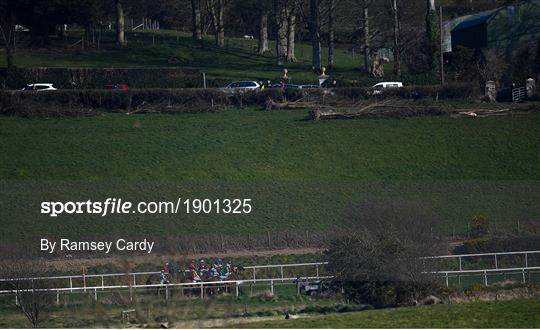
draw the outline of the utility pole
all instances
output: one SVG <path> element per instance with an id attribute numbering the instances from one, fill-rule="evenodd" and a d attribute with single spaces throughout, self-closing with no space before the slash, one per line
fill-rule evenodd
<path id="1" fill-rule="evenodd" d="M 440 45 L 440 67 L 441 81 L 441 85 L 445 84 L 444 63 L 444 47 L 443 43 L 444 39 L 443 20 L 443 11 L 442 6 L 440 6 L 439 13 L 439 23 Z"/>

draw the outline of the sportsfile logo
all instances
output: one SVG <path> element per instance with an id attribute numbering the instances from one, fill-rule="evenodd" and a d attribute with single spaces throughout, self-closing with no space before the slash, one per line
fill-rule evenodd
<path id="1" fill-rule="evenodd" d="M 90 201 L 92 200 L 72 202 L 74 201 L 62 202 L 41 202 L 41 214 L 48 214 L 52 217 L 56 217 L 61 214 L 99 214 L 103 217 L 109 214 L 129 214 L 132 207 L 132 203 L 127 201 L 122 201 L 121 198 L 108 198 L 104 201 Z"/>
<path id="2" fill-rule="evenodd" d="M 104 217 L 110 214 L 177 214 L 181 213 L 190 214 L 208 214 L 212 213 L 221 214 L 248 214 L 252 212 L 251 199 L 185 199 L 179 198 L 175 201 L 158 201 L 142 202 L 134 203 L 126 201 L 121 198 L 108 198 L 103 201 L 69 201 L 65 202 L 55 201 L 45 201 L 41 203 L 41 214 L 47 214 L 51 217 L 56 217 L 63 214 L 96 214 Z"/>

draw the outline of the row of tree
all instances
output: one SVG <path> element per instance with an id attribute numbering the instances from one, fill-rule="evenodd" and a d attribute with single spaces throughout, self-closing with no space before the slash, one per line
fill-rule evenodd
<path id="1" fill-rule="evenodd" d="M 394 73 L 399 76 L 401 72 L 401 53 L 407 48 L 414 57 L 419 51 L 428 59 L 421 69 L 433 69 L 434 58 L 437 52 L 438 38 L 437 19 L 434 0 L 418 1 L 412 3 L 402 0 L 386 0 L 382 1 L 368 0 L 265 0 L 257 2 L 256 6 L 247 9 L 259 20 L 251 24 L 258 27 L 259 53 L 269 52 L 268 39 L 273 37 L 275 44 L 275 55 L 277 64 L 296 61 L 295 52 L 295 37 L 298 33 L 297 30 L 308 32 L 312 47 L 312 65 L 315 71 L 321 71 L 321 44 L 325 42 L 328 50 L 327 65 L 330 70 L 335 66 L 336 31 L 361 32 L 361 37 L 350 41 L 358 43 L 364 59 L 364 69 L 369 69 L 373 48 L 392 48 L 394 60 Z M 195 38 L 201 38 L 197 22 L 202 21 L 195 15 L 200 15 L 201 9 L 194 9 L 192 21 L 195 22 L 193 28 Z M 198 0 L 192 0 L 192 8 L 198 8 Z M 274 23 L 269 29 L 269 22 Z M 221 40 L 217 35 L 215 40 Z"/>
<path id="2" fill-rule="evenodd" d="M 347 44 L 363 54 L 363 65 L 367 72 L 375 50 L 385 48 L 392 49 L 394 61 L 394 73 L 399 77 L 403 60 L 412 71 L 436 70 L 439 49 L 438 40 L 439 36 L 436 6 L 444 6 L 451 15 L 459 15 L 508 3 L 513 1 L 495 0 L 436 0 L 407 1 L 403 0 L 157 0 L 150 2 L 142 0 L 80 0 L 75 2 L 70 0 L 0 0 L 0 38 L 5 50 L 8 66 L 13 65 L 13 52 L 16 42 L 15 26 L 20 25 L 29 29 L 33 46 L 47 46 L 49 34 L 63 34 L 65 25 L 76 25 L 89 29 L 112 24 L 116 31 L 116 41 L 119 46 L 126 46 L 125 17 L 140 19 L 146 17 L 161 21 L 163 27 L 192 32 L 194 38 L 199 40 L 209 33 L 213 33 L 217 47 L 225 47 L 225 34 L 233 36 L 252 35 L 258 38 L 258 53 L 263 54 L 271 51 L 269 40 L 274 39 L 276 64 L 296 61 L 295 42 L 299 39 L 303 41 L 309 39 L 312 46 L 312 63 L 314 70 L 321 71 L 321 45 L 326 45 L 328 50 L 328 66 L 331 70 L 335 65 L 334 51 L 337 43 Z"/>

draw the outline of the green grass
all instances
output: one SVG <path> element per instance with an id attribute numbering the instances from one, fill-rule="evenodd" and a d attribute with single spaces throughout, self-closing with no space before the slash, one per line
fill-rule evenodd
<path id="1" fill-rule="evenodd" d="M 479 302 L 464 304 L 427 306 L 376 310 L 319 316 L 303 319 L 250 323 L 241 325 L 241 327 L 252 328 L 536 328 L 540 327 L 540 299 L 524 299 L 522 300 Z"/>
<path id="2" fill-rule="evenodd" d="M 257 40 L 246 40 L 235 38 L 227 38 L 226 47 L 222 48 L 215 47 L 211 35 L 202 41 L 193 40 L 189 34 L 169 30 L 137 32 L 127 32 L 128 45 L 125 49 L 114 46 L 112 33 L 105 33 L 102 37 L 104 41 L 100 49 L 94 47 L 83 50 L 78 46 L 68 46 L 81 39 L 81 31 L 75 30 L 68 32 L 66 39 L 52 38 L 50 49 L 31 50 L 27 49 L 19 50 L 15 58 L 15 64 L 20 67 L 91 67 L 112 68 L 135 67 L 177 67 L 197 69 L 207 74 L 207 79 L 278 79 L 282 74 L 283 67 L 277 66 L 273 55 L 274 47 L 270 41 L 270 53 L 263 55 L 256 54 Z M 312 71 L 311 57 L 312 53 L 310 44 L 297 43 L 296 48 L 297 62 L 287 64 L 292 82 L 303 83 L 318 83 L 318 77 Z M 354 55 L 346 49 L 337 48 L 335 52 L 336 74 L 339 79 L 356 80 L 365 80 L 368 85 L 373 81 L 365 77 L 360 70 L 364 61 L 358 53 Z M 386 66 L 387 79 L 391 79 L 391 63 Z M 326 63 L 327 48 L 322 48 L 322 62 Z M 5 57 L 0 55 L 0 66 L 5 66 Z M 172 64 L 168 61 L 173 57 L 178 61 Z"/>
<path id="3" fill-rule="evenodd" d="M 540 180 L 540 160 L 538 151 L 540 139 L 540 114 L 478 119 L 454 119 L 446 117 L 430 117 L 399 120 L 371 120 L 310 122 L 304 120 L 306 113 L 302 111 L 277 111 L 267 112 L 251 109 L 244 109 L 202 114 L 168 115 L 145 115 L 105 114 L 91 118 L 65 119 L 26 119 L 7 117 L 0 117 L 1 152 L 5 160 L 0 165 L 0 179 L 43 179 L 52 180 L 107 179 L 115 178 L 143 180 L 230 180 L 234 181 L 271 180 L 283 181 L 314 180 Z"/>
<path id="4" fill-rule="evenodd" d="M 301 310 L 307 307 L 325 307 L 330 308 L 337 305 L 336 298 L 313 298 L 288 294 L 281 294 L 268 298 L 261 295 L 234 297 L 230 295 L 223 295 L 202 300 L 196 296 L 192 298 L 187 297 L 179 298 L 178 294 L 167 301 L 152 294 L 136 294 L 133 301 L 129 303 L 129 293 L 125 291 L 98 293 L 98 302 L 93 302 L 93 296 L 88 294 L 65 294 L 60 297 L 61 306 L 52 303 L 43 310 L 43 320 L 39 326 L 45 328 L 86 328 L 90 327 L 103 328 L 122 328 L 121 315 L 122 310 L 135 309 L 138 317 L 132 315 L 131 324 L 148 324 L 152 328 L 159 327 L 159 323 L 170 322 L 192 322 L 202 327 L 205 321 L 219 319 L 228 319 L 233 321 L 244 316 L 254 317 L 261 316 L 271 316 L 280 317 L 287 310 Z M 23 313 L 14 307 L 11 300 L 5 300 L 0 307 L 0 328 L 18 328 L 30 326 Z M 54 293 L 50 300 L 55 301 L 56 297 Z M 183 323 L 178 323 L 177 327 L 183 328 Z"/>
<path id="5" fill-rule="evenodd" d="M 325 231 L 354 216 L 356 207 L 373 202 L 383 209 L 396 202 L 432 215 L 446 234 L 466 232 L 469 220 L 480 213 L 498 228 L 515 229 L 518 219 L 523 229 L 527 221 L 537 221 L 540 211 L 536 198 L 539 194 L 540 164 L 539 158 L 540 114 L 520 115 L 479 119 L 439 117 L 427 117 L 398 120 L 304 121 L 304 111 L 262 111 L 254 109 L 236 109 L 216 113 L 173 115 L 150 114 L 146 115 L 105 114 L 89 118 L 31 119 L 0 117 L 0 161 L 2 241 L 32 242 L 41 237 L 65 237 L 68 233 L 70 238 L 140 236 L 165 238 L 177 235 L 216 233 L 243 235 L 280 231 L 294 231 L 298 233 Z M 253 198 L 253 212 L 248 215 L 138 215 L 112 216 L 81 215 L 50 218 L 39 213 L 41 201 L 104 200 L 109 196 L 135 202 L 192 198 Z"/>

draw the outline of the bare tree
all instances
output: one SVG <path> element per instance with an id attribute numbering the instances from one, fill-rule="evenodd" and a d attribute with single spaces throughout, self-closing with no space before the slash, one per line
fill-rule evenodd
<path id="1" fill-rule="evenodd" d="M 482 77 L 483 82 L 491 80 L 496 82 L 500 82 L 509 69 L 510 66 L 506 60 L 505 62 L 503 51 L 495 49 L 487 49 L 482 51 L 479 57 L 476 62 L 477 72 Z"/>
<path id="2" fill-rule="evenodd" d="M 4 1 L 0 6 L 1 13 L 0 16 L 0 33 L 2 40 L 5 52 L 7 67 L 10 68 L 14 66 L 14 59 L 15 37 L 16 30 L 15 29 L 15 20 L 14 5 L 13 1 Z"/>
<path id="3" fill-rule="evenodd" d="M 434 229 L 437 223 L 436 216 L 427 212 L 424 207 L 396 201 L 381 205 L 377 202 L 367 202 L 353 211 L 346 224 L 346 229 L 336 229 L 336 232 L 341 232 L 340 238 L 331 242 L 327 255 L 331 268 L 346 285 L 360 302 L 384 305 L 389 304 L 411 304 L 429 294 L 438 287 L 436 279 L 430 271 L 432 265 L 427 264 L 420 258 L 444 252 L 444 247 Z M 389 290 L 391 295 L 387 296 Z"/>
<path id="4" fill-rule="evenodd" d="M 2 261 L 0 268 L 0 277 L 6 279 L 11 279 L 3 284 L 7 286 L 5 289 L 10 290 L 14 293 L 16 306 L 26 317 L 33 327 L 37 327 L 45 319 L 47 308 L 50 304 L 50 297 L 47 288 L 47 283 L 38 277 L 42 275 L 41 271 L 43 268 L 41 263 L 37 262 L 10 259 Z"/>
<path id="5" fill-rule="evenodd" d="M 224 17 L 224 12 L 225 0 L 207 0 L 207 6 L 211 16 L 212 22 L 214 29 L 215 41 L 217 46 L 221 48 L 225 46 L 225 40 Z"/>
<path id="6" fill-rule="evenodd" d="M 292 1 L 292 3 L 287 13 L 287 38 L 286 61 L 289 62 L 296 62 L 295 49 L 295 39 L 296 17 L 296 1 Z"/>
<path id="7" fill-rule="evenodd" d="M 319 0 L 310 0 L 310 14 L 309 18 L 308 23 L 312 45 L 312 65 L 315 70 L 319 71 L 321 68 L 321 45 L 320 40 L 319 17 Z"/>
<path id="8" fill-rule="evenodd" d="M 274 0 L 273 2 L 274 20 L 276 28 L 275 29 L 275 40 L 276 60 L 276 64 L 278 65 L 282 65 L 282 58 L 283 54 L 282 49 L 282 42 L 280 30 L 283 23 L 282 19 L 281 18 L 281 14 L 282 8 L 279 0 Z"/>
<path id="9" fill-rule="evenodd" d="M 370 62 L 370 53 L 371 49 L 370 47 L 371 43 L 370 28 L 370 20 L 369 7 L 371 3 L 371 0 L 361 0 L 362 13 L 363 37 L 363 52 L 364 68 L 365 72 L 369 72 Z"/>
<path id="10" fill-rule="evenodd" d="M 290 9 L 288 5 L 288 0 L 280 1 L 280 5 L 278 13 L 279 17 L 279 22 L 277 26 L 277 37 L 279 38 L 279 42 L 280 50 L 279 50 L 281 57 L 286 58 L 287 54 L 288 30 L 288 18 Z"/>
<path id="11" fill-rule="evenodd" d="M 268 40 L 268 11 L 262 8 L 260 16 L 259 30 L 258 51 L 259 54 L 263 54 L 269 51 Z"/>
<path id="12" fill-rule="evenodd" d="M 193 38 L 197 40 L 201 40 L 202 38 L 201 22 L 201 18 L 200 1 L 198 0 L 191 0 L 192 16 L 192 30 Z"/>
<path id="13" fill-rule="evenodd" d="M 393 18 L 393 35 L 394 69 L 394 74 L 399 77 L 401 76 L 401 63 L 400 48 L 399 37 L 400 31 L 399 10 L 397 0 L 390 0 L 390 5 Z"/>
<path id="14" fill-rule="evenodd" d="M 335 26 L 334 28 L 335 20 L 335 14 L 336 0 L 328 0 L 328 66 L 329 70 L 333 69 L 335 65 L 334 53 L 335 45 Z"/>
<path id="15" fill-rule="evenodd" d="M 115 1 L 116 9 L 116 40 L 118 45 L 122 46 L 122 47 L 126 45 L 125 38 L 125 24 L 124 11 L 123 6 L 121 0 L 117 0 Z"/>

